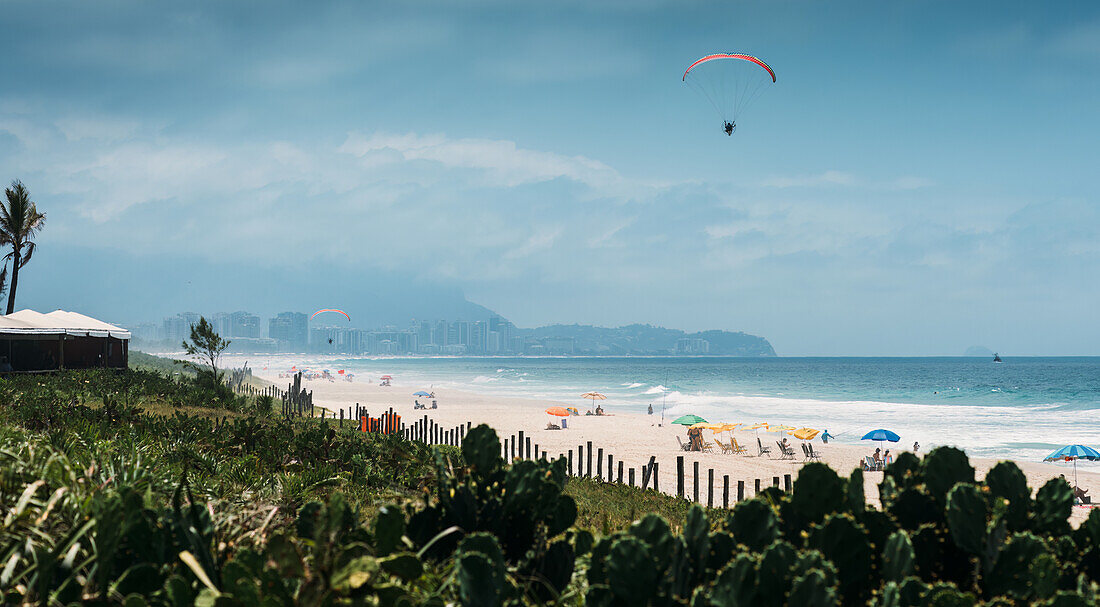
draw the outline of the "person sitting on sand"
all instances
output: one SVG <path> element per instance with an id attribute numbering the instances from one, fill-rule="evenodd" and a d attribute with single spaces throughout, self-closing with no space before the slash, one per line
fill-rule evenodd
<path id="1" fill-rule="evenodd" d="M 432 400 L 431 409 L 436 409 L 438 408 L 436 400 Z"/>
<path id="2" fill-rule="evenodd" d="M 1091 503 L 1091 499 L 1087 496 L 1088 490 L 1078 487 L 1074 487 L 1074 495 L 1077 502 L 1081 504 L 1087 504 Z"/>
<path id="3" fill-rule="evenodd" d="M 597 405 L 596 409 L 595 410 L 595 415 L 600 416 L 604 415 L 604 411 L 600 405 Z"/>
<path id="4" fill-rule="evenodd" d="M 419 409 L 423 409 L 425 408 L 418 400 L 414 400 L 414 410 Z"/>

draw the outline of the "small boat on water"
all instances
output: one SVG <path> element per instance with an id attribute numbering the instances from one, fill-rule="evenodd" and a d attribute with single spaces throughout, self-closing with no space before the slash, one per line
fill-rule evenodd
<path id="1" fill-rule="evenodd" d="M 995 353 L 994 356 L 993 362 L 996 363 L 1003 363 L 1003 360 L 1000 358 L 998 353 Z"/>

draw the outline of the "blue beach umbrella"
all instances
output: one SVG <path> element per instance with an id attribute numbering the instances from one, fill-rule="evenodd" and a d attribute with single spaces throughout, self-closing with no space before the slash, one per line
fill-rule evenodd
<path id="1" fill-rule="evenodd" d="M 867 433 L 863 436 L 861 440 L 870 440 L 882 442 L 883 441 L 898 442 L 900 439 L 899 435 L 891 431 L 884 429 L 878 429 Z"/>
<path id="2" fill-rule="evenodd" d="M 429 397 L 430 393 L 423 391 L 418 391 L 413 394 L 413 396 L 418 397 Z"/>
<path id="3" fill-rule="evenodd" d="M 1077 487 L 1077 476 L 1076 461 L 1079 459 L 1094 461 L 1100 460 L 1100 452 L 1090 447 L 1082 445 L 1067 445 L 1057 450 L 1044 458 L 1044 461 L 1067 461 L 1072 460 L 1074 464 L 1074 487 Z"/>

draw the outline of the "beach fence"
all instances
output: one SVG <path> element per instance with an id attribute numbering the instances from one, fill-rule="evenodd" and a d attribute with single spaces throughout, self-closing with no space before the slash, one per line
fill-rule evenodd
<path id="1" fill-rule="evenodd" d="M 693 461 L 688 472 L 684 455 L 676 455 L 675 496 L 711 508 L 725 508 L 760 494 L 769 486 L 789 493 L 794 482 L 790 473 L 768 479 L 733 479 L 727 474 L 717 475 L 714 468 L 703 469 L 699 461 Z M 443 426 L 426 415 L 408 424 L 390 407 L 373 416 L 367 408 L 356 404 L 347 408 L 329 412 L 321 407 L 321 418 L 329 415 L 343 427 L 346 423 L 357 424 L 360 432 L 399 435 L 405 439 L 429 445 L 444 445 L 459 446 L 473 425 L 469 421 L 453 426 Z M 566 452 L 559 452 L 556 459 L 565 459 L 568 476 L 586 478 L 661 492 L 660 463 L 653 454 L 640 466 L 626 466 L 625 461 L 587 441 Z M 548 452 L 522 430 L 501 438 L 501 454 L 506 464 L 521 460 L 552 460 Z M 312 394 L 299 389 L 298 393 L 313 409 Z M 300 385 L 300 376 L 290 387 L 289 395 Z M 299 404 L 297 411 L 304 411 L 304 405 Z M 289 400 L 284 394 L 284 408 Z"/>
<path id="2" fill-rule="evenodd" d="M 228 384 L 235 393 L 252 397 L 269 396 L 276 400 L 280 401 L 280 414 L 286 418 L 299 417 L 314 417 L 318 415 L 318 411 L 313 401 L 313 392 L 302 388 L 302 372 L 294 374 L 292 382 L 288 384 L 285 390 L 275 386 L 259 388 L 244 381 L 251 376 L 251 370 L 246 368 L 233 371 L 229 379 Z M 325 410 L 320 409 L 321 418 L 325 416 Z"/>
<path id="3" fill-rule="evenodd" d="M 731 479 L 730 475 L 724 474 L 718 479 L 713 468 L 707 468 L 704 481 L 700 461 L 693 461 L 690 473 L 686 470 L 684 455 L 677 455 L 675 476 L 676 496 L 710 508 L 725 508 L 760 494 L 768 485 L 789 493 L 793 486 L 792 475 L 773 476 L 768 484 L 767 479 Z M 579 478 L 588 478 L 661 492 L 660 479 L 660 463 L 655 455 L 651 455 L 641 466 L 626 466 L 625 462 L 602 448 L 595 447 L 592 441 L 587 441 L 570 451 L 558 454 L 557 458 L 567 460 L 567 475 Z M 505 462 L 510 464 L 521 459 L 548 459 L 548 452 L 541 449 L 531 436 L 520 431 L 502 439 L 502 454 Z M 686 487 L 690 479 L 691 495 L 687 494 Z"/>

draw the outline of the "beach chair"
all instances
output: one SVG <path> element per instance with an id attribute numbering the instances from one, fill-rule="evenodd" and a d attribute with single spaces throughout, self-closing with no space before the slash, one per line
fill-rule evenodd
<path id="1" fill-rule="evenodd" d="M 721 448 L 723 453 L 733 453 L 733 447 L 728 443 L 724 443 L 715 437 L 715 443 Z"/>
<path id="2" fill-rule="evenodd" d="M 700 438 L 701 450 L 703 452 L 713 452 L 713 444 L 704 440 Z"/>
<path id="3" fill-rule="evenodd" d="M 770 454 L 770 447 L 765 447 L 762 443 L 761 439 L 757 438 L 759 452 L 758 455 Z"/>
<path id="4" fill-rule="evenodd" d="M 682 451 L 689 451 L 690 449 L 690 443 L 686 444 L 682 442 L 679 436 L 676 436 L 676 438 Z"/>
<path id="5" fill-rule="evenodd" d="M 736 441 L 736 439 L 731 437 L 731 445 L 733 453 L 742 454 L 747 454 L 747 449 Z"/>
<path id="6" fill-rule="evenodd" d="M 820 459 L 821 455 L 813 450 L 812 443 L 806 443 L 805 445 L 809 455 L 810 459 Z"/>
<path id="7" fill-rule="evenodd" d="M 791 449 L 784 448 L 781 442 L 776 441 L 777 445 L 779 448 L 781 455 L 781 459 L 794 459 L 795 457 L 793 450 Z"/>
<path id="8" fill-rule="evenodd" d="M 808 460 L 810 457 L 807 447 L 805 443 L 801 443 L 801 448 L 803 452 L 804 458 Z"/>

